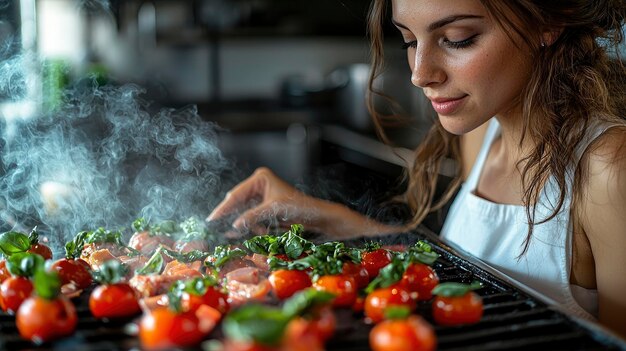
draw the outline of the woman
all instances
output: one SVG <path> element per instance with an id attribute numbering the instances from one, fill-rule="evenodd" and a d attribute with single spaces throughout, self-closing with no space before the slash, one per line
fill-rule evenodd
<path id="1" fill-rule="evenodd" d="M 536 0 L 391 0 L 392 21 L 403 36 L 413 84 L 423 89 L 439 116 L 426 139 L 416 152 L 415 162 L 409 172 L 409 186 L 404 198 L 415 213 L 409 228 L 419 224 L 427 214 L 439 208 L 458 191 L 441 232 L 442 239 L 472 254 L 556 301 L 579 317 L 593 319 L 626 337 L 626 276 L 621 272 L 626 262 L 626 127 L 621 115 L 624 67 L 612 63 L 607 54 L 611 44 L 621 42 L 626 6 L 623 1 L 595 0 L 550 1 Z M 277 218 L 285 223 L 303 223 L 307 228 L 340 238 L 396 232 L 403 229 L 369 219 L 341 205 L 308 197 L 277 178 L 268 169 L 260 169 L 230 192 L 209 218 L 219 218 L 256 201 L 234 222 L 234 226 L 262 230 L 258 224 L 269 218 Z M 382 27 L 388 1 L 375 0 L 372 5 L 369 25 L 372 42 L 373 72 L 370 82 L 382 69 Z M 459 161 L 458 176 L 441 199 L 433 198 L 441 159 L 450 155 Z M 471 146 L 477 139 L 483 145 L 477 154 Z"/>

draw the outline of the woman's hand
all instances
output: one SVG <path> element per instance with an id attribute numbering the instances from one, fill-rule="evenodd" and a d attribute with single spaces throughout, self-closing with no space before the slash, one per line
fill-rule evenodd
<path id="1" fill-rule="evenodd" d="M 207 218 L 208 221 L 217 220 L 233 214 L 241 213 L 232 224 L 235 229 L 241 232 L 251 232 L 257 234 L 263 234 L 267 232 L 269 226 L 278 226 L 288 228 L 290 224 L 302 223 L 307 230 L 324 234 L 337 239 L 400 232 L 402 228 L 387 226 L 374 221 L 342 205 L 312 197 L 303 193 L 276 176 L 273 172 L 266 168 L 259 168 L 248 178 L 233 188 Z"/>

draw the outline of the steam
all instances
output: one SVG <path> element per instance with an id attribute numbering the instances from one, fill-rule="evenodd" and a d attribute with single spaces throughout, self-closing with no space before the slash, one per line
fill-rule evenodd
<path id="1" fill-rule="evenodd" d="M 100 226 L 110 229 L 129 228 L 133 220 L 140 217 L 156 222 L 167 219 L 183 220 L 192 216 L 204 218 L 222 197 L 222 188 L 230 186 L 222 184 L 223 173 L 229 170 L 229 161 L 223 157 L 217 145 L 218 127 L 200 117 L 194 105 L 178 109 L 156 109 L 143 98 L 145 91 L 141 86 L 131 84 L 99 86 L 95 79 L 85 79 L 60 92 L 60 98 L 54 109 L 44 109 L 28 119 L 10 118 L 4 113 L 1 120 L 0 207 L 2 226 L 25 230 L 37 225 L 57 247 L 81 230 L 93 230 Z M 43 100 L 29 101 L 26 87 L 30 73 L 25 68 L 29 58 L 19 55 L 2 62 L 0 67 L 0 96 L 4 97 L 4 106 L 9 102 L 29 102 L 39 106 L 45 105 Z"/>

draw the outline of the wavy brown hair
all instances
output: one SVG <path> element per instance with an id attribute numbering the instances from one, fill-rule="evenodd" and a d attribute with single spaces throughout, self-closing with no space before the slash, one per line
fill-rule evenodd
<path id="1" fill-rule="evenodd" d="M 568 173 L 569 166 L 576 163 L 576 150 L 592 120 L 596 119 L 624 125 L 624 121 L 617 115 L 625 108 L 625 71 L 620 59 L 618 46 L 623 40 L 622 26 L 626 15 L 626 2 L 622 0 L 573 0 L 565 1 L 525 0 L 480 0 L 494 21 L 524 50 L 530 50 L 535 62 L 526 87 L 521 96 L 524 125 L 520 145 L 526 137 L 535 142 L 536 147 L 518 163 L 522 178 L 523 190 L 523 202 L 526 207 L 529 229 L 522 255 L 526 252 L 535 225 L 551 220 L 563 208 L 572 174 Z M 447 132 L 437 119 L 416 151 L 413 166 L 407 170 L 408 187 L 404 197 L 414 214 L 410 225 L 417 226 L 429 213 L 439 210 L 450 200 L 461 183 L 462 162 L 459 137 Z M 374 96 L 383 94 L 374 88 L 374 81 L 384 70 L 383 28 L 389 12 L 389 0 L 373 0 L 369 11 L 368 32 L 370 37 L 372 70 L 369 82 L 368 106 L 380 137 L 387 141 L 383 129 L 384 121 L 394 116 L 378 113 L 374 106 Z M 560 196 L 548 218 L 535 218 L 535 207 L 545 182 L 552 175 L 559 186 Z M 457 161 L 457 174 L 442 196 L 435 198 L 439 172 L 443 161 L 447 156 Z M 584 171 L 577 170 L 573 185 L 573 199 L 580 198 L 585 177 Z M 542 46 L 543 33 L 554 33 L 555 39 L 550 45 Z"/>

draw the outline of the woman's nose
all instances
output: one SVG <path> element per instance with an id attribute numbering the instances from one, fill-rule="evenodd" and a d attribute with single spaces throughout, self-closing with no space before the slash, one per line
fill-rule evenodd
<path id="1" fill-rule="evenodd" d="M 443 83 L 446 79 L 446 75 L 438 59 L 431 53 L 417 49 L 413 60 L 411 80 L 412 84 L 417 87 L 424 88 Z"/>

